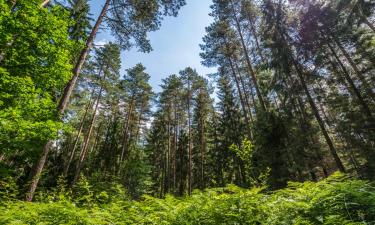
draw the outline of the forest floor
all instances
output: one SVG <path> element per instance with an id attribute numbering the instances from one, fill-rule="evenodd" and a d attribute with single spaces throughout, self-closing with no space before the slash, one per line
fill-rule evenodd
<path id="1" fill-rule="evenodd" d="M 162 199 L 146 196 L 139 201 L 134 201 L 119 197 L 110 197 L 103 192 L 96 196 L 92 194 L 73 200 L 63 193 L 57 196 L 51 196 L 42 201 L 31 203 L 12 200 L 0 202 L 0 224 L 156 224 L 265 224 L 269 225 L 280 224 L 375 224 L 375 186 L 369 182 L 350 178 L 341 174 L 336 173 L 330 177 L 317 183 L 310 182 L 300 183 L 290 183 L 287 188 L 270 192 L 262 188 L 244 189 L 231 185 L 225 188 L 208 189 L 204 191 L 195 191 L 191 197 L 175 197 L 168 195 Z"/>

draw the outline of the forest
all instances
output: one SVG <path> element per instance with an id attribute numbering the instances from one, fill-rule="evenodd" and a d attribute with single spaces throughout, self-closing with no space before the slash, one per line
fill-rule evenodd
<path id="1" fill-rule="evenodd" d="M 212 20 L 201 39 L 199 56 L 202 65 L 216 72 L 203 75 L 189 64 L 172 74 L 164 74 L 159 85 L 150 81 L 153 76 L 142 62 L 124 69 L 121 55 L 133 49 L 147 54 L 154 50 L 149 35 L 161 29 L 166 19 L 180 16 L 180 12 L 195 0 L 0 0 L 0 224 L 255 224 L 289 224 L 302 225 L 329 224 L 372 225 L 375 221 L 375 0 L 200 0 L 210 2 L 210 16 Z M 108 33 L 114 38 L 101 45 L 97 37 L 100 33 Z M 92 7 L 100 7 L 98 14 L 92 14 Z"/>

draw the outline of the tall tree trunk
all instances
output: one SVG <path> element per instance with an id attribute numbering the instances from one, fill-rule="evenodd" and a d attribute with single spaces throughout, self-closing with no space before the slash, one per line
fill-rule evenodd
<path id="1" fill-rule="evenodd" d="M 79 74 L 82 66 L 86 58 L 88 53 L 92 46 L 95 36 L 98 31 L 104 17 L 105 16 L 109 6 L 110 0 L 106 0 L 105 5 L 104 5 L 100 14 L 86 42 L 86 44 L 81 53 L 76 65 L 73 70 L 73 76 L 66 86 L 63 94 L 61 98 L 59 103 L 58 110 L 59 115 L 62 115 L 65 111 L 72 92 L 76 83 Z M 30 184 L 26 196 L 26 201 L 32 201 L 37 186 L 43 169 L 48 155 L 53 142 L 52 140 L 49 140 L 44 146 L 41 154 L 36 164 Z"/>
<path id="2" fill-rule="evenodd" d="M 367 18 L 363 13 L 363 12 L 360 5 L 359 1 L 358 1 L 355 7 L 357 10 L 361 19 L 372 31 L 373 32 L 375 33 L 375 27 Z"/>
<path id="3" fill-rule="evenodd" d="M 71 186 L 73 186 L 78 182 L 80 175 L 81 170 L 83 167 L 84 162 L 86 158 L 88 150 L 89 142 L 90 141 L 93 128 L 97 113 L 97 112 L 101 97 L 102 97 L 103 87 L 101 86 L 98 97 L 96 101 L 95 107 L 93 113 L 90 123 L 86 138 L 85 138 L 83 147 L 80 154 L 79 160 L 76 167 L 75 175 L 72 182 Z M 105 78 L 104 76 L 103 81 Z"/>
<path id="4" fill-rule="evenodd" d="M 190 77 L 188 77 L 188 97 L 187 101 L 188 125 L 188 165 L 188 194 L 191 195 L 192 193 L 192 146 L 191 123 L 191 111 L 190 107 L 191 103 L 191 84 Z"/>
<path id="5" fill-rule="evenodd" d="M 168 104 L 168 116 L 167 121 L 168 119 L 167 126 L 167 134 L 168 138 L 167 143 L 168 164 L 167 171 L 168 180 L 170 179 L 173 169 L 174 168 L 171 168 L 173 158 L 171 144 L 171 110 L 171 106 L 172 105 Z M 173 184 L 173 182 L 171 186 L 171 184 L 169 181 L 168 186 L 168 190 L 170 190 Z M 173 189 L 172 192 L 174 191 Z"/>
<path id="6" fill-rule="evenodd" d="M 129 108 L 127 114 L 127 116 L 124 125 L 124 131 L 122 145 L 121 153 L 120 158 L 120 162 L 123 162 L 124 158 L 126 155 L 127 145 L 129 134 L 129 130 L 131 118 L 132 113 L 134 105 L 134 96 L 133 96 L 130 102 Z"/>
<path id="7" fill-rule="evenodd" d="M 145 107 L 143 103 L 141 103 L 139 115 L 138 119 L 137 128 L 135 139 L 135 142 L 138 143 L 139 136 L 141 128 L 143 115 L 144 107 Z"/>
<path id="8" fill-rule="evenodd" d="M 364 23 L 375 33 L 375 27 L 365 16 L 361 15 L 361 18 Z"/>
<path id="9" fill-rule="evenodd" d="M 251 106 L 249 98 L 248 91 L 246 90 L 246 86 L 243 78 L 241 74 L 241 72 L 238 65 L 236 61 L 234 61 L 234 64 L 238 74 L 239 80 L 241 84 L 242 89 L 245 96 L 245 100 L 248 110 L 250 121 L 253 125 L 254 122 L 253 115 L 252 116 Z"/>
<path id="10" fill-rule="evenodd" d="M 82 67 L 88 54 L 90 49 L 91 49 L 96 35 L 99 29 L 103 19 L 107 12 L 109 6 L 110 0 L 106 0 L 105 4 L 102 9 L 100 14 L 87 40 L 85 46 L 82 50 L 79 57 L 77 62 L 73 70 L 73 76 L 66 86 L 65 87 L 64 91 L 59 103 L 58 110 L 59 114 L 63 114 L 65 111 L 69 101 L 72 92 L 74 88 Z"/>
<path id="11" fill-rule="evenodd" d="M 40 5 L 41 8 L 45 7 L 50 1 L 51 0 L 44 0 Z"/>
<path id="12" fill-rule="evenodd" d="M 68 173 L 70 165 L 74 157 L 76 148 L 78 143 L 83 129 L 84 123 L 86 119 L 87 114 L 91 106 L 91 102 L 89 102 L 86 107 L 84 114 L 81 120 L 79 130 L 74 141 L 73 147 L 70 153 L 70 155 L 67 163 L 65 167 L 63 172 L 63 176 L 66 177 Z"/>
<path id="13" fill-rule="evenodd" d="M 205 187 L 205 182 L 204 165 L 206 148 L 205 131 L 205 122 L 202 115 L 201 114 L 201 118 L 199 118 L 200 124 L 200 157 L 201 163 L 200 161 L 201 167 L 200 165 L 201 173 L 201 189 L 204 189 Z"/>
<path id="14" fill-rule="evenodd" d="M 345 57 L 353 69 L 355 73 L 365 88 L 367 93 L 369 94 L 372 99 L 375 99 L 374 96 L 372 89 L 366 80 L 366 79 L 349 54 L 344 47 L 336 37 L 333 37 L 333 39 Z"/>
<path id="15" fill-rule="evenodd" d="M 174 154 L 173 163 L 173 187 L 175 191 L 177 187 L 176 184 L 176 176 L 177 158 L 178 134 L 178 130 L 179 124 L 177 112 L 177 95 L 176 92 L 174 97 L 175 99 L 173 106 L 174 106 L 174 143 L 173 150 Z"/>
<path id="16" fill-rule="evenodd" d="M 256 46 L 257 51 L 261 59 L 262 63 L 265 63 L 266 61 L 262 53 L 259 42 L 259 38 L 256 31 L 255 27 L 254 22 L 250 15 L 248 14 L 247 16 L 249 23 L 250 30 L 254 38 Z"/>
<path id="17" fill-rule="evenodd" d="M 358 100 L 359 104 L 362 106 L 363 110 L 369 119 L 372 120 L 372 117 L 371 112 L 368 106 L 357 87 L 355 86 L 354 82 L 351 78 L 346 68 L 341 61 L 336 52 L 332 46 L 328 41 L 327 44 L 331 52 L 340 66 L 343 72 L 345 79 L 346 79 Z"/>
<path id="18" fill-rule="evenodd" d="M 297 109 L 295 110 L 300 112 L 302 121 L 300 122 L 301 132 L 305 132 L 306 131 L 301 128 L 306 125 L 309 124 L 308 119 L 308 114 L 307 114 L 305 105 L 301 97 L 299 96 L 295 96 L 298 106 L 298 111 L 296 106 L 293 106 Z M 322 153 L 317 149 L 315 147 L 313 152 L 318 159 L 319 161 L 318 165 L 322 168 L 324 175 L 324 177 L 328 177 L 328 173 L 326 167 Z M 311 142 L 312 146 L 315 143 L 319 142 L 319 141 L 315 139 L 313 135 L 309 134 L 309 138 Z M 293 100 L 293 105 L 295 105 L 294 101 Z"/>
<path id="19" fill-rule="evenodd" d="M 229 58 L 228 58 L 232 72 L 233 76 L 238 92 L 240 99 L 240 101 L 242 109 L 245 119 L 245 121 L 247 125 L 247 133 L 249 138 L 251 138 L 250 122 L 248 115 L 248 113 L 246 107 L 245 100 L 244 100 L 242 91 L 240 86 L 240 82 L 239 81 L 235 70 L 233 64 L 232 60 Z"/>
<path id="20" fill-rule="evenodd" d="M 255 73 L 250 59 L 246 44 L 245 43 L 241 28 L 239 21 L 237 17 L 233 2 L 232 0 L 231 1 L 233 17 L 235 21 L 237 30 L 240 37 L 241 42 L 244 53 L 244 54 L 248 68 L 250 74 L 255 88 L 258 99 L 260 103 L 261 107 L 265 112 L 266 110 L 266 106 L 261 93 L 260 90 Z"/>
<path id="21" fill-rule="evenodd" d="M 330 152 L 333 157 L 337 167 L 341 172 L 345 172 L 345 168 L 341 160 L 338 155 L 333 143 L 330 137 L 323 121 L 320 115 L 316 105 L 314 101 L 311 96 L 305 81 L 304 76 L 299 64 L 296 61 L 292 56 L 292 59 L 291 59 L 296 71 L 301 84 L 304 90 L 313 113 L 319 125 L 327 144 L 329 148 Z"/>

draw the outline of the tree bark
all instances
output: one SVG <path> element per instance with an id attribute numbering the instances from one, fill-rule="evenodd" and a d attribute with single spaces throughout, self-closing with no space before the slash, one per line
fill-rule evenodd
<path id="1" fill-rule="evenodd" d="M 41 8 L 45 7 L 50 1 L 51 0 L 44 0 L 40 5 Z"/>
<path id="2" fill-rule="evenodd" d="M 59 114 L 63 114 L 65 111 L 69 101 L 72 92 L 74 88 L 82 67 L 88 54 L 90 49 L 91 49 L 96 35 L 99 29 L 103 19 L 107 12 L 109 6 L 110 0 L 106 0 L 105 5 L 104 5 L 100 14 L 87 40 L 85 46 L 82 50 L 79 57 L 77 62 L 73 70 L 73 76 L 66 86 L 65 87 L 64 91 L 59 103 L 58 110 Z"/>
<path id="3" fill-rule="evenodd" d="M 84 141 L 84 144 L 80 154 L 80 157 L 76 167 L 75 175 L 73 180 L 71 186 L 73 186 L 78 182 L 80 175 L 81 169 L 83 168 L 83 164 L 86 158 L 87 153 L 88 151 L 88 147 L 92 132 L 94 124 L 96 117 L 97 112 L 100 101 L 102 95 L 103 87 L 101 87 L 99 93 L 99 95 L 96 101 L 95 107 L 93 113 L 90 123 L 87 135 Z"/>
<path id="4" fill-rule="evenodd" d="M 254 22 L 250 15 L 247 16 L 250 26 L 250 30 L 252 34 L 254 37 L 255 42 L 257 51 L 261 59 L 262 63 L 265 63 L 266 61 L 262 53 L 259 42 L 259 38 L 256 31 L 255 27 Z"/>
<path id="5" fill-rule="evenodd" d="M 127 148 L 126 150 L 128 139 L 128 135 L 130 123 L 132 111 L 133 111 L 134 99 L 134 95 L 131 100 L 127 114 L 126 120 L 124 126 L 124 132 L 122 144 L 121 154 L 120 158 L 120 162 L 123 162 L 126 152 Z"/>
<path id="6" fill-rule="evenodd" d="M 191 95 L 191 84 L 190 77 L 188 77 L 188 97 L 187 101 L 188 125 L 188 154 L 189 158 L 188 163 L 188 194 L 191 195 L 192 193 L 192 147 L 191 124 L 191 111 L 190 107 Z M 188 76 L 190 76 L 189 74 Z"/>
<path id="7" fill-rule="evenodd" d="M 246 89 L 246 86 L 243 78 L 241 74 L 241 72 L 235 60 L 234 64 L 238 74 L 239 80 L 241 84 L 242 89 L 245 96 L 245 102 L 247 106 L 249 115 L 250 122 L 253 124 L 254 122 L 253 116 L 251 110 L 251 105 L 249 101 L 249 97 L 248 92 Z M 252 137 L 252 134 L 251 135 Z"/>
<path id="8" fill-rule="evenodd" d="M 84 48 L 81 52 L 79 59 L 76 65 L 73 70 L 73 76 L 66 86 L 64 90 L 63 96 L 61 98 L 59 103 L 58 110 L 59 115 L 62 115 L 65 111 L 72 92 L 76 83 L 79 74 L 81 69 L 90 49 L 91 49 L 95 36 L 98 31 L 104 17 L 105 16 L 109 6 L 110 0 L 106 0 L 105 5 L 104 5 L 100 14 L 87 40 Z M 43 169 L 53 141 L 50 140 L 44 145 L 42 153 L 39 158 L 36 164 L 35 168 L 34 175 L 31 180 L 29 188 L 26 195 L 26 201 L 32 201 L 34 194 L 36 189 Z"/>
<path id="9" fill-rule="evenodd" d="M 328 41 L 327 44 L 331 52 L 340 66 L 343 72 L 345 79 L 346 79 L 357 98 L 360 105 L 362 106 L 363 110 L 369 119 L 372 120 L 372 115 L 370 110 L 368 106 L 357 87 L 355 86 L 354 82 L 351 78 L 346 68 L 343 64 L 332 46 Z"/>
<path id="10" fill-rule="evenodd" d="M 303 74 L 300 67 L 293 57 L 292 58 L 292 62 L 296 70 L 298 77 L 307 97 L 307 99 L 309 103 L 313 113 L 319 125 L 327 144 L 329 148 L 330 152 L 333 157 L 337 167 L 341 172 L 345 172 L 346 171 L 344 165 L 343 165 L 341 160 L 338 155 L 333 143 L 328 133 L 324 123 L 314 102 L 311 96 L 305 81 Z"/>
<path id="11" fill-rule="evenodd" d="M 41 157 L 39 158 L 38 162 L 35 167 L 31 182 L 28 191 L 26 195 L 26 201 L 27 201 L 31 202 L 33 198 L 39 180 L 48 155 L 49 151 L 53 144 L 53 141 L 48 141 L 45 145 L 42 151 Z"/>
<path id="12" fill-rule="evenodd" d="M 369 21 L 365 15 L 364 15 L 359 2 L 358 1 L 355 7 L 356 9 L 357 7 L 357 10 L 361 19 L 363 22 L 364 23 L 375 33 L 375 26 Z"/>
<path id="13" fill-rule="evenodd" d="M 245 121 L 248 126 L 246 126 L 247 128 L 248 137 L 250 138 L 251 137 L 251 133 L 249 125 L 250 123 L 249 119 L 248 114 L 245 103 L 243 96 L 243 94 L 241 90 L 240 83 L 236 74 L 233 64 L 232 60 L 229 58 L 228 58 L 232 72 L 238 92 L 240 99 L 240 101 L 242 109 L 245 119 Z"/>
<path id="14" fill-rule="evenodd" d="M 250 74 L 258 97 L 261 107 L 265 112 L 266 110 L 266 106 L 261 93 L 259 87 L 255 73 L 249 56 L 246 44 L 245 43 L 241 28 L 240 24 L 236 15 L 236 12 L 233 3 L 233 1 L 231 0 L 232 9 L 233 11 L 233 15 L 236 25 L 237 30 L 239 34 L 241 43 L 243 48 L 244 54 L 248 68 Z"/>
<path id="15" fill-rule="evenodd" d="M 84 123 L 86 119 L 87 114 L 91 105 L 91 103 L 90 101 L 86 107 L 83 117 L 82 117 L 78 133 L 76 137 L 74 142 L 73 147 L 70 154 L 69 159 L 65 167 L 63 172 L 63 176 L 66 177 L 68 173 L 70 165 L 74 157 L 75 151 L 81 135 L 83 129 Z"/>
<path id="16" fill-rule="evenodd" d="M 365 16 L 361 15 L 361 18 L 364 23 L 375 33 L 375 27 Z"/>
<path id="17" fill-rule="evenodd" d="M 199 122 L 200 132 L 199 130 L 200 136 L 200 159 L 201 169 L 200 173 L 201 177 L 201 183 L 200 181 L 201 186 L 201 190 L 205 188 L 205 182 L 204 165 L 206 148 L 205 131 L 205 122 L 204 117 L 202 112 L 200 115 Z"/>
<path id="18" fill-rule="evenodd" d="M 175 100 L 173 105 L 174 107 L 174 143 L 173 150 L 174 154 L 173 163 L 173 187 L 175 191 L 177 187 L 176 184 L 176 176 L 177 158 L 177 153 L 178 135 L 178 130 L 179 124 L 177 112 L 177 93 L 175 93 L 174 100 Z"/>
<path id="19" fill-rule="evenodd" d="M 371 88 L 363 75 L 355 63 L 352 59 L 349 54 L 337 38 L 333 37 L 333 39 L 345 57 L 353 69 L 355 73 L 358 77 L 366 89 L 366 92 L 368 92 L 372 99 L 375 99 L 374 97 L 374 93 L 373 93 Z"/>

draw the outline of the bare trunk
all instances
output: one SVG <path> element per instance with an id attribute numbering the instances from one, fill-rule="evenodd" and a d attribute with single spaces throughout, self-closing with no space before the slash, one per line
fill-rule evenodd
<path id="1" fill-rule="evenodd" d="M 324 123 L 320 115 L 316 105 L 313 100 L 311 96 L 307 86 L 304 78 L 303 73 L 300 68 L 300 67 L 293 57 L 292 62 L 295 68 L 301 84 L 304 90 L 313 113 L 319 125 L 327 144 L 329 148 L 330 152 L 333 157 L 336 164 L 336 165 L 341 172 L 345 172 L 345 169 L 339 157 L 332 141 L 328 133 Z"/>
<path id="2" fill-rule="evenodd" d="M 44 0 L 40 5 L 41 8 L 45 7 L 50 1 L 51 0 Z"/>
<path id="3" fill-rule="evenodd" d="M 191 124 L 191 111 L 190 107 L 191 95 L 191 90 L 190 78 L 188 78 L 188 103 L 187 101 L 188 109 L 187 107 L 188 113 L 188 143 L 188 153 L 189 157 L 188 164 L 188 194 L 191 195 L 192 193 L 192 147 Z"/>
<path id="4" fill-rule="evenodd" d="M 245 121 L 247 125 L 247 133 L 250 139 L 251 136 L 251 133 L 249 125 L 250 125 L 250 123 L 249 119 L 248 114 L 242 92 L 239 81 L 234 68 L 233 65 L 232 60 L 229 58 L 228 58 L 232 72 L 238 92 L 240 99 L 240 101 L 242 109 L 245 119 Z"/>
<path id="5" fill-rule="evenodd" d="M 106 0 L 106 1 L 98 18 L 95 25 L 92 30 L 84 48 L 81 52 L 79 59 L 73 71 L 73 76 L 66 86 L 63 95 L 60 100 L 58 108 L 58 112 L 60 115 L 64 113 L 73 90 L 82 66 L 85 60 L 89 50 L 92 46 L 94 39 L 102 21 L 106 13 L 109 6 L 110 0 Z M 52 143 L 51 139 L 44 145 L 42 153 L 38 160 L 38 161 L 35 167 L 34 175 L 31 180 L 29 188 L 26 195 L 26 201 L 32 201 L 33 197 L 41 175 L 45 162 L 50 150 Z"/>
<path id="6" fill-rule="evenodd" d="M 241 72 L 235 60 L 234 64 L 236 69 L 238 73 L 239 80 L 241 84 L 242 89 L 245 96 L 245 102 L 247 106 L 250 120 L 250 121 L 253 125 L 254 121 L 253 116 L 251 110 L 251 105 L 249 101 L 249 97 L 247 89 L 246 91 L 246 86 L 243 78 L 241 74 Z"/>
<path id="7" fill-rule="evenodd" d="M 233 15 L 235 20 L 237 30 L 239 34 L 245 57 L 247 65 L 248 65 L 248 69 L 255 87 L 256 93 L 258 97 L 258 99 L 263 110 L 266 111 L 266 106 L 259 88 L 256 76 L 250 59 L 246 44 L 245 43 L 241 28 L 240 24 L 236 15 L 235 9 L 233 4 L 232 0 L 231 1 L 233 11 Z"/>
<path id="8" fill-rule="evenodd" d="M 89 141 L 90 141 L 93 128 L 97 114 L 97 113 L 99 106 L 100 101 L 103 93 L 103 84 L 101 84 L 100 87 L 95 105 L 87 134 L 84 140 L 84 144 L 80 153 L 80 155 L 79 160 L 77 164 L 74 178 L 72 182 L 71 186 L 74 186 L 79 179 L 81 170 L 83 167 L 84 162 L 86 158 L 87 153 L 89 149 L 88 147 L 89 145 Z M 106 77 L 106 75 L 105 70 L 99 69 L 99 78 L 101 74 L 104 71 L 104 74 L 102 80 L 105 81 Z"/>
<path id="9" fill-rule="evenodd" d="M 73 147 L 70 154 L 69 159 L 67 163 L 65 168 L 64 169 L 63 176 L 66 177 L 68 173 L 70 165 L 72 161 L 73 160 L 77 145 L 83 129 L 84 123 L 86 119 L 87 114 L 91 105 L 91 102 L 89 102 L 85 110 L 85 112 L 81 120 L 81 121 L 78 133 L 75 139 Z"/>
<path id="10" fill-rule="evenodd" d="M 363 13 L 363 12 L 360 5 L 359 5 L 360 3 L 358 2 L 355 7 L 358 11 L 360 17 L 364 24 L 365 23 L 375 34 L 375 27 L 367 18 Z"/>
<path id="11" fill-rule="evenodd" d="M 74 88 L 82 67 L 88 54 L 90 49 L 91 49 L 96 35 L 99 29 L 103 19 L 107 12 L 107 10 L 109 6 L 110 0 L 106 0 L 105 5 L 104 5 L 100 14 L 86 42 L 85 46 L 82 50 L 79 57 L 77 62 L 73 70 L 73 76 L 66 86 L 65 87 L 63 95 L 60 100 L 59 104 L 58 109 L 59 114 L 63 114 L 65 111 L 69 101 L 72 92 Z"/>
<path id="12" fill-rule="evenodd" d="M 31 202 L 33 198 L 38 183 L 44 166 L 50 149 L 52 147 L 53 141 L 48 141 L 44 146 L 42 153 L 38 161 L 38 162 L 34 168 L 34 172 L 32 178 L 28 191 L 26 195 L 26 201 L 27 201 Z"/>
<path id="13" fill-rule="evenodd" d="M 375 99 L 374 96 L 374 92 L 373 94 L 372 89 L 368 83 L 360 70 L 352 59 L 349 54 L 346 50 L 342 45 L 339 40 L 338 40 L 334 37 L 333 39 L 345 57 L 353 69 L 357 76 L 358 77 L 368 93 L 372 99 Z"/>
<path id="14" fill-rule="evenodd" d="M 357 87 L 355 86 L 354 82 L 351 78 L 348 72 L 338 56 L 334 49 L 328 41 L 327 44 L 333 55 L 336 59 L 340 66 L 343 72 L 345 79 L 346 79 L 358 100 L 359 104 L 362 106 L 363 110 L 367 116 L 368 118 L 372 120 L 372 115 L 370 110 L 368 106 Z"/>
<path id="15" fill-rule="evenodd" d="M 93 128 L 96 117 L 97 112 L 100 101 L 102 94 L 103 88 L 101 87 L 96 103 L 93 113 L 90 123 L 86 138 L 85 138 L 83 147 L 81 151 L 79 160 L 77 164 L 74 178 L 72 182 L 71 186 L 73 186 L 78 182 L 80 175 L 81 169 L 83 168 L 83 164 L 86 158 L 86 157 L 88 150 L 89 141 L 90 141 Z"/>
<path id="16" fill-rule="evenodd" d="M 199 119 L 200 123 L 200 146 L 201 170 L 201 189 L 204 189 L 205 187 L 205 181 L 204 166 L 205 156 L 206 148 L 205 131 L 205 126 L 204 121 L 201 114 L 201 118 Z"/>
<path id="17" fill-rule="evenodd" d="M 127 145 L 128 139 L 129 126 L 131 118 L 132 111 L 133 111 L 134 100 L 133 98 L 135 97 L 132 97 L 127 114 L 126 120 L 124 126 L 124 131 L 122 145 L 120 160 L 120 162 L 123 162 L 126 152 Z"/>
<path id="18" fill-rule="evenodd" d="M 167 146 L 168 163 L 167 172 L 168 179 L 169 181 L 173 168 L 171 168 L 172 160 L 173 157 L 171 147 L 171 118 L 170 107 L 170 103 L 168 106 L 168 113 L 167 134 L 168 137 Z M 172 186 L 170 182 L 168 182 L 168 190 L 170 190 Z"/>
<path id="19" fill-rule="evenodd" d="M 252 34 L 254 37 L 255 42 L 257 51 L 261 59 L 262 63 L 265 63 L 266 62 L 261 50 L 259 42 L 259 38 L 256 31 L 255 27 L 254 22 L 250 15 L 248 15 L 248 19 L 250 24 L 250 30 Z"/>
<path id="20" fill-rule="evenodd" d="M 362 15 L 361 18 L 364 23 L 375 33 L 375 27 L 366 17 Z"/>
<path id="21" fill-rule="evenodd" d="M 178 125 L 179 127 L 177 112 L 177 101 L 176 92 L 175 94 L 174 111 L 174 118 L 175 122 L 174 127 L 174 145 L 173 150 L 174 154 L 173 165 L 173 185 L 175 191 L 177 187 L 176 184 L 176 176 L 177 158 L 177 152 L 178 134 Z"/>

